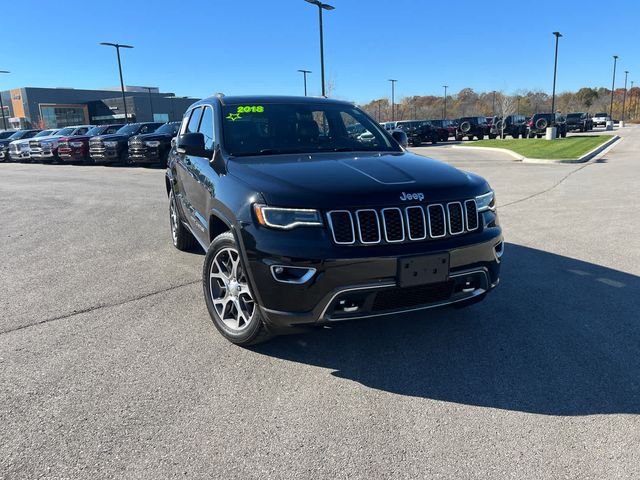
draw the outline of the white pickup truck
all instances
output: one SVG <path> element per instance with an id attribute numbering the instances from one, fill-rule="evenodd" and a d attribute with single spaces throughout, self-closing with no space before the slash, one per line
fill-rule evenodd
<path id="1" fill-rule="evenodd" d="M 594 127 L 599 126 L 606 126 L 607 121 L 610 121 L 610 116 L 605 112 L 601 112 L 603 113 L 597 113 L 592 117 Z"/>

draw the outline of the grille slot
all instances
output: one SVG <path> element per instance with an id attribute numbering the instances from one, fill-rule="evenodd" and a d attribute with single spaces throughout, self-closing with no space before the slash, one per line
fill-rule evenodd
<path id="1" fill-rule="evenodd" d="M 449 228 L 449 232 L 453 235 L 457 235 L 464 232 L 464 224 L 462 204 L 459 202 L 454 202 L 447 204 Z"/>
<path id="2" fill-rule="evenodd" d="M 427 227 L 425 215 L 423 208 L 419 206 L 406 207 L 407 226 L 408 234 L 410 240 L 424 240 L 427 236 Z"/>
<path id="3" fill-rule="evenodd" d="M 382 214 L 382 220 L 385 237 L 385 240 L 390 243 L 401 242 L 405 239 L 404 226 L 401 209 L 397 208 L 387 208 L 381 210 Z"/>
<path id="4" fill-rule="evenodd" d="M 333 211 L 328 213 L 328 218 L 335 244 L 351 244 L 355 243 L 355 235 L 353 221 L 351 213 L 345 210 Z"/>
<path id="5" fill-rule="evenodd" d="M 433 238 L 438 238 L 446 236 L 445 211 L 442 205 L 437 204 L 435 205 L 429 205 L 428 209 L 429 229 L 429 235 Z"/>
<path id="6" fill-rule="evenodd" d="M 356 219 L 358 227 L 358 231 L 361 243 L 368 244 L 380 243 L 381 239 L 381 234 L 378 216 L 376 210 L 370 209 L 356 210 Z"/>
<path id="7" fill-rule="evenodd" d="M 468 231 L 472 231 L 477 229 L 479 225 L 478 215 L 477 208 L 475 200 L 465 200 L 466 223 Z"/>
<path id="8" fill-rule="evenodd" d="M 454 280 L 449 281 L 404 288 L 395 287 L 382 290 L 377 293 L 373 302 L 372 311 L 378 311 L 393 310 L 421 305 L 447 300 L 453 293 Z"/>

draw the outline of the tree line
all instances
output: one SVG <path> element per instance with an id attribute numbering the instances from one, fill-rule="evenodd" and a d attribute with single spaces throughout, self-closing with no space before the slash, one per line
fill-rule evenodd
<path id="1" fill-rule="evenodd" d="M 455 94 L 447 95 L 445 115 L 445 96 L 410 96 L 401 98 L 395 105 L 395 115 L 392 115 L 392 106 L 389 98 L 377 99 L 360 106 L 379 122 L 394 120 L 457 118 L 468 116 L 486 116 L 499 115 L 503 113 L 529 115 L 551 111 L 552 97 L 545 92 L 537 90 L 515 92 L 511 95 L 507 95 L 502 92 L 477 92 L 470 88 L 464 88 Z M 574 112 L 587 112 L 592 114 L 600 112 L 609 112 L 611 100 L 611 89 L 585 87 L 575 92 L 565 92 L 555 95 L 555 110 L 563 114 Z M 613 119 L 622 119 L 623 98 L 625 102 L 625 120 L 640 120 L 640 87 L 635 87 L 627 90 L 625 99 L 624 88 L 616 89 L 613 98 Z M 504 109 L 508 104 L 508 110 Z"/>

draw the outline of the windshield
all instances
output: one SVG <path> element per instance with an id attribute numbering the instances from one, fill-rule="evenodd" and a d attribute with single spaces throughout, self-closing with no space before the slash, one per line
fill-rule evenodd
<path id="1" fill-rule="evenodd" d="M 97 136 L 107 129 L 107 127 L 103 126 L 97 126 L 88 130 L 85 135 L 88 136 Z"/>
<path id="2" fill-rule="evenodd" d="M 44 130 L 35 135 L 35 137 L 41 137 L 48 136 L 54 134 L 55 130 Z"/>
<path id="3" fill-rule="evenodd" d="M 571 119 L 573 120 L 578 119 L 583 115 L 579 113 L 571 113 L 567 115 L 567 119 Z"/>
<path id="4" fill-rule="evenodd" d="M 269 155 L 274 154 L 355 151 L 400 151 L 379 126 L 360 110 L 349 105 L 322 103 L 315 104 L 301 103 L 285 104 L 245 105 L 228 105 L 223 107 L 223 133 L 225 149 L 233 156 Z"/>
<path id="5" fill-rule="evenodd" d="M 154 133 L 163 134 L 168 134 L 174 136 L 176 136 L 178 131 L 179 126 L 178 122 L 174 124 L 165 124 L 158 128 Z"/>
<path id="6" fill-rule="evenodd" d="M 23 130 L 16 132 L 8 138 L 14 140 L 16 140 L 24 138 L 29 138 L 33 135 L 33 131 L 26 130 Z"/>
<path id="7" fill-rule="evenodd" d="M 4 139 L 8 138 L 14 134 L 16 132 L 10 131 L 6 131 L 4 132 L 0 132 L 0 139 Z"/>
<path id="8" fill-rule="evenodd" d="M 115 134 L 131 135 L 135 134 L 141 129 L 141 125 L 139 124 L 131 124 L 121 127 Z"/>
<path id="9" fill-rule="evenodd" d="M 62 136 L 71 135 L 76 129 L 72 127 L 67 127 L 69 128 L 64 128 L 58 131 L 56 134 Z"/>
<path id="10" fill-rule="evenodd" d="M 605 112 L 601 112 L 603 113 L 598 113 L 594 116 L 599 117 L 606 117 L 608 114 Z"/>

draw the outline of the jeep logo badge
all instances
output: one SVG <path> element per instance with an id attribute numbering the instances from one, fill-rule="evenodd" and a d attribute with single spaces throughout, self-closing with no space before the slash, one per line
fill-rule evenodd
<path id="1" fill-rule="evenodd" d="M 400 196 L 400 200 L 404 201 L 415 200 L 422 202 L 425 198 L 423 193 L 408 193 L 402 192 L 402 195 Z"/>

